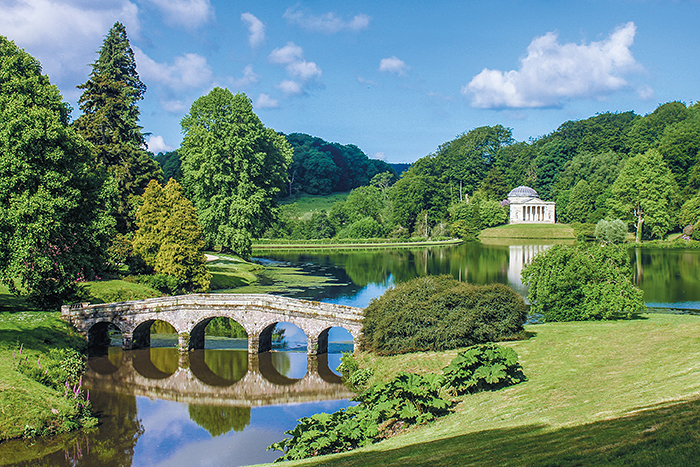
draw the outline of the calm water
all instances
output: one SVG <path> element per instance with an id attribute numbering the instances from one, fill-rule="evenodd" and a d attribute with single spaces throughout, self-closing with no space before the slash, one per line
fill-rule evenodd
<path id="1" fill-rule="evenodd" d="M 90 431 L 30 442 L 16 441 L 0 445 L 0 463 L 27 466 L 149 466 L 186 465 L 232 466 L 273 461 L 280 453 L 264 450 L 268 445 L 283 438 L 285 430 L 291 429 L 299 418 L 348 406 L 350 395 L 332 370 L 338 367 L 341 350 L 349 350 L 347 344 L 331 344 L 330 354 L 309 361 L 304 351 L 269 352 L 254 358 L 247 356 L 245 340 L 207 338 L 206 350 L 180 355 L 174 348 L 175 336 L 160 335 L 152 339 L 153 348 L 127 352 L 113 346 L 104 354 L 90 357 L 84 384 L 91 389 L 91 400 L 100 417 L 100 426 Z M 494 244 L 469 243 L 455 246 L 409 250 L 326 253 L 270 252 L 261 257 L 268 261 L 300 267 L 308 273 L 333 277 L 331 285 L 296 293 L 296 297 L 364 307 L 393 284 L 426 274 L 448 274 L 458 279 L 475 283 L 501 282 L 511 286 L 525 297 L 527 290 L 520 282 L 521 267 L 534 255 L 550 247 L 552 242 L 521 242 Z M 700 251 L 678 250 L 630 249 L 635 282 L 644 292 L 648 306 L 700 309 Z M 289 348 L 296 348 L 306 338 L 288 327 Z"/>

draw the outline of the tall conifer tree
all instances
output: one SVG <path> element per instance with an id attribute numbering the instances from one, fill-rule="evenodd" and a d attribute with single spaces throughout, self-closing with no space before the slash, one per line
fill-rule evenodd
<path id="1" fill-rule="evenodd" d="M 123 233 L 133 230 L 132 198 L 142 194 L 150 179 L 160 179 L 162 171 L 157 163 L 144 148 L 145 141 L 142 129 L 138 124 L 139 112 L 137 102 L 142 99 L 146 89 L 137 72 L 134 54 L 130 46 L 124 25 L 118 22 L 109 31 L 98 53 L 98 58 L 92 65 L 92 71 L 87 82 L 77 87 L 84 91 L 79 100 L 80 108 L 83 113 L 75 122 L 75 127 L 80 134 L 93 145 L 93 154 L 95 165 L 105 167 L 117 183 L 119 194 L 116 208 L 117 228 Z"/>

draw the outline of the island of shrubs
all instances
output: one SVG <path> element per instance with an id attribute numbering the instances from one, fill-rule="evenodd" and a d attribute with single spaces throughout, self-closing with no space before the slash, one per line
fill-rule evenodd
<path id="1" fill-rule="evenodd" d="M 523 299 L 511 288 L 502 284 L 478 285 L 461 282 L 447 275 L 420 277 L 397 285 L 372 301 L 365 311 L 361 349 L 381 355 L 392 355 L 410 352 L 431 350 L 440 351 L 470 346 L 483 343 L 516 339 L 523 331 L 523 326 L 527 318 L 527 308 Z"/>

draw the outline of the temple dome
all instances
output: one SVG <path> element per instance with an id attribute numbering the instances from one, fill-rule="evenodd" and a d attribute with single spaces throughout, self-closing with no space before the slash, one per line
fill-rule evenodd
<path id="1" fill-rule="evenodd" d="M 535 190 L 529 187 L 525 186 L 518 186 L 509 192 L 508 198 L 514 197 L 518 197 L 537 198 L 538 194 Z"/>

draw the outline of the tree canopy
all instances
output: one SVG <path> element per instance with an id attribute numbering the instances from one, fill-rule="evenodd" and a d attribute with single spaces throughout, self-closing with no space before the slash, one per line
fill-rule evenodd
<path id="1" fill-rule="evenodd" d="M 27 295 L 41 305 L 55 305 L 71 297 L 76 290 L 75 280 L 92 280 L 104 265 L 104 251 L 113 228 L 112 220 L 101 208 L 102 185 L 105 180 L 92 164 L 90 148 L 69 124 L 69 106 L 63 102 L 58 90 L 42 72 L 40 62 L 0 35 L 0 276 L 11 291 Z"/>
<path id="2" fill-rule="evenodd" d="M 245 258 L 251 253 L 252 238 L 261 236 L 278 217 L 277 195 L 284 187 L 287 180 L 287 169 L 292 159 L 292 150 L 285 138 L 263 124 L 253 111 L 250 99 L 242 93 L 234 95 L 228 90 L 216 87 L 208 94 L 197 99 L 181 122 L 184 138 L 179 152 L 182 161 L 183 187 L 196 208 L 204 233 L 206 245 L 234 251 Z"/>
<path id="3" fill-rule="evenodd" d="M 146 87 L 140 80 L 138 75 L 133 51 L 130 47 L 125 27 L 118 21 L 109 31 L 98 53 L 98 58 L 92 65 L 92 71 L 87 82 L 77 87 L 84 90 L 79 100 L 80 109 L 83 113 L 74 123 L 76 129 L 92 146 L 95 165 L 99 167 L 105 167 L 117 183 L 119 195 L 117 199 L 117 214 L 118 228 L 122 233 L 133 230 L 132 198 L 141 194 L 151 179 L 161 179 L 162 170 L 145 149 L 145 141 L 142 129 L 138 124 L 139 112 L 137 102 L 143 98 Z"/>

